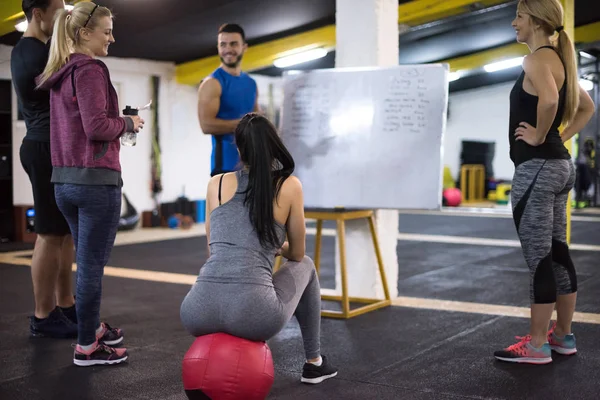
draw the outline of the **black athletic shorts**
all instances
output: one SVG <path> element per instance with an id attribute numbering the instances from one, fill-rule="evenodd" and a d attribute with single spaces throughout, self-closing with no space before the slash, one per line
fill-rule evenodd
<path id="1" fill-rule="evenodd" d="M 35 230 L 36 234 L 57 235 L 62 236 L 70 233 L 69 225 L 58 207 L 55 199 L 54 186 L 51 182 L 52 168 L 50 149 L 50 143 L 34 140 L 24 139 L 20 149 L 20 159 L 23 167 L 29 177 L 32 187 L 34 202 L 35 217 L 34 218 Z"/>

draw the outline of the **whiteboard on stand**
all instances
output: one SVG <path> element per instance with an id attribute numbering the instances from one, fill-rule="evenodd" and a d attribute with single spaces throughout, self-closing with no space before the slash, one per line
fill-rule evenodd
<path id="1" fill-rule="evenodd" d="M 442 203 L 443 155 L 442 143 L 445 130 L 448 99 L 448 64 L 427 64 L 366 68 L 339 68 L 286 73 L 283 77 L 283 101 L 280 128 L 282 139 L 295 160 L 296 167 L 294 174 L 302 181 L 305 206 L 309 208 L 332 208 L 337 207 L 379 209 L 439 209 Z"/>

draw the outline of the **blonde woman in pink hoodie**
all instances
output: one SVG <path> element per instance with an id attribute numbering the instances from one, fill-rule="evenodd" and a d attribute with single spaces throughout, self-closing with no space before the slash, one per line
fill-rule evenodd
<path id="1" fill-rule="evenodd" d="M 79 2 L 72 11 L 58 10 L 56 17 L 48 63 L 39 80 L 39 87 L 50 91 L 52 180 L 54 184 L 57 204 L 69 223 L 76 248 L 77 278 L 76 287 L 76 308 L 78 324 L 78 339 L 74 354 L 74 364 L 81 366 L 120 363 L 128 358 L 126 349 L 113 347 L 123 341 L 123 331 L 100 321 L 99 316 L 104 268 L 110 256 L 116 235 L 120 215 L 122 178 L 119 157 L 120 146 L 119 137 L 126 132 L 138 132 L 145 122 L 138 116 L 120 116 L 117 94 L 111 82 L 108 67 L 95 57 L 108 55 L 108 46 L 115 41 L 112 32 L 113 24 L 111 11 L 92 2 Z"/>

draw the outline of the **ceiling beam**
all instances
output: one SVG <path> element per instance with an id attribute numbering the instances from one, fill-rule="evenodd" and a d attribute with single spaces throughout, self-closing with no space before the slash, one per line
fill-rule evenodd
<path id="1" fill-rule="evenodd" d="M 3 4 L 0 13 L 0 36 L 7 34 L 16 30 L 15 26 L 19 19 L 24 18 L 24 14 L 21 7 L 22 0 L 2 0 Z"/>
<path id="2" fill-rule="evenodd" d="M 473 54 L 440 61 L 440 63 L 449 63 L 451 71 L 468 70 L 480 68 L 487 64 L 504 59 L 508 59 L 527 55 L 529 52 L 527 46 L 517 43 L 511 44 L 488 50 L 483 51 Z M 592 43 L 600 40 L 600 22 L 593 23 L 575 28 L 575 43 Z"/>
<path id="3" fill-rule="evenodd" d="M 405 24 L 411 26 L 416 26 L 468 12 L 471 10 L 471 6 L 475 6 L 485 8 L 508 2 L 510 0 L 416 0 L 405 3 L 399 5 L 399 24 Z"/>
<path id="4" fill-rule="evenodd" d="M 329 50 L 335 48 L 335 25 L 330 25 L 325 27 L 249 47 L 244 57 L 244 70 L 251 71 L 261 69 L 272 65 L 274 60 L 299 49 L 305 49 L 317 47 L 323 47 Z M 399 23 L 409 25 L 417 25 L 429 22 L 468 11 L 468 7 L 476 2 L 485 7 L 506 2 L 507 0 L 416 0 L 410 2 L 399 5 Z M 177 67 L 177 82 L 184 84 L 197 84 L 214 70 L 221 63 L 217 55 L 183 63 Z M 14 24 L 24 16 L 21 10 L 21 0 L 4 0 L 8 2 L 8 7 L 4 7 L 0 17 L 0 35 L 14 31 Z M 68 3 L 76 3 L 77 0 Z"/>
<path id="5" fill-rule="evenodd" d="M 274 60 L 300 48 L 323 47 L 330 50 L 335 48 L 335 24 L 287 37 L 256 45 L 250 47 L 244 57 L 244 70 L 253 71 L 272 66 Z M 407 25 L 420 24 L 466 12 L 469 5 L 477 3 L 487 7 L 506 2 L 506 0 L 417 0 L 399 5 L 399 22 Z M 449 63 L 452 71 L 477 68 L 499 59 L 521 56 L 527 54 L 527 47 L 516 43 L 464 56 L 442 61 Z M 184 84 L 197 84 L 214 70 L 220 63 L 219 56 L 213 56 L 177 65 L 177 82 Z M 21 8 L 21 0 L 4 0 L 4 4 L 0 13 L 0 35 L 12 32 L 17 21 L 24 17 Z M 576 28 L 576 42 L 589 43 L 600 40 L 600 22 Z M 82 0 L 66 1 L 66 3 L 75 3 Z"/>
<path id="6" fill-rule="evenodd" d="M 274 60 L 299 49 L 305 49 L 321 47 L 331 50 L 335 47 L 336 39 L 335 25 L 330 25 L 325 27 L 316 29 L 279 39 L 249 47 L 244 55 L 243 62 L 243 70 L 248 71 L 262 69 L 273 65 Z M 176 68 L 177 83 L 194 85 L 197 84 L 211 73 L 216 68 L 220 65 L 220 60 L 218 55 L 180 64 Z"/>
<path id="7" fill-rule="evenodd" d="M 399 5 L 399 23 L 414 26 L 462 13 L 466 11 L 468 6 L 478 3 L 486 7 L 506 2 L 508 0 L 418 0 Z M 21 7 L 22 0 L 2 0 L 3 4 L 0 14 L 0 37 L 15 30 L 15 24 L 24 17 Z M 78 2 L 77 1 L 67 1 L 68 4 Z"/>
<path id="8" fill-rule="evenodd" d="M 492 62 L 524 56 L 529 53 L 527 46 L 519 43 L 515 43 L 491 49 L 460 57 L 439 61 L 439 63 L 448 63 L 452 72 L 463 70 L 470 70 L 482 67 Z"/>
<path id="9" fill-rule="evenodd" d="M 22 10 L 22 0 L 1 0 L 3 3 L 2 8 L 0 11 L 0 36 L 10 33 L 16 30 L 15 26 L 20 20 L 26 18 Z M 64 4 L 75 4 L 81 1 L 91 1 L 89 0 L 73 0 L 71 1 L 67 0 Z"/>
<path id="10" fill-rule="evenodd" d="M 598 22 L 592 23 L 579 27 L 575 27 L 575 43 L 592 43 L 600 40 L 600 21 Z"/>
<path id="11" fill-rule="evenodd" d="M 325 47 L 332 50 L 335 46 L 335 25 L 325 27 L 265 43 L 249 47 L 244 57 L 243 66 L 244 70 L 249 72 L 273 66 L 274 59 L 282 56 L 291 49 L 307 47 Z M 479 68 L 489 63 L 503 59 L 523 56 L 528 53 L 527 46 L 516 43 L 472 54 L 441 61 L 450 65 L 451 71 L 464 70 Z M 196 85 L 221 64 L 218 56 L 214 56 L 181 64 L 176 67 L 176 77 L 178 83 Z M 575 28 L 575 42 L 590 43 L 600 40 L 600 21 Z"/>
<path id="12" fill-rule="evenodd" d="M 292 52 L 310 48 L 323 47 L 329 50 L 335 48 L 335 24 L 249 47 L 244 56 L 243 66 L 244 70 L 249 71 L 257 70 L 272 66 L 274 60 Z M 429 22 L 468 11 L 467 6 L 477 3 L 485 7 L 507 2 L 507 0 L 413 0 L 413 1 L 399 5 L 399 24 L 415 25 Z M 177 83 L 196 85 L 220 65 L 220 58 L 216 55 L 184 63 L 177 66 Z"/>

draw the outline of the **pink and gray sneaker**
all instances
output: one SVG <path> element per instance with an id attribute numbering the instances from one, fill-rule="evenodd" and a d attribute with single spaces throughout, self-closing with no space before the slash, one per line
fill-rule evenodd
<path id="1" fill-rule="evenodd" d="M 100 343 L 96 341 L 90 350 L 86 351 L 79 345 L 75 346 L 74 356 L 73 361 L 75 365 L 81 366 L 110 365 L 117 364 L 127 360 L 128 356 L 127 350 L 124 348 L 116 348 Z"/>
<path id="2" fill-rule="evenodd" d="M 565 355 L 572 355 L 577 353 L 575 336 L 572 333 L 559 338 L 554 332 L 556 328 L 557 323 L 555 321 L 548 333 L 548 341 L 551 349 L 560 354 Z"/>
<path id="3" fill-rule="evenodd" d="M 122 342 L 124 337 L 122 329 L 116 328 L 112 328 L 108 323 L 102 322 L 101 325 L 102 329 L 101 333 L 96 335 L 97 341 L 106 345 L 113 346 Z"/>
<path id="4" fill-rule="evenodd" d="M 544 343 L 541 348 L 536 348 L 531 345 L 531 336 L 528 335 L 524 337 L 517 336 L 518 342 L 500 351 L 496 351 L 494 354 L 495 358 L 502 361 L 518 363 L 541 364 L 546 364 L 552 362 L 550 345 L 548 343 Z"/>

